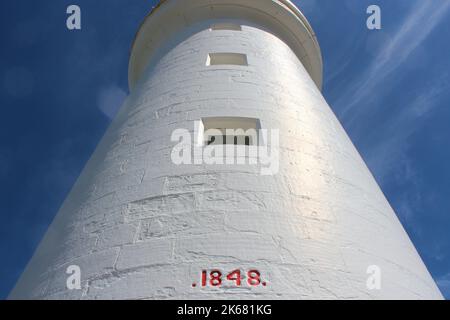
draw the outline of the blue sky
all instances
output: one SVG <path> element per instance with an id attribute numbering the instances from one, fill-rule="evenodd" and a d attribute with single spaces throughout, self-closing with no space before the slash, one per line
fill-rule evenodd
<path id="1" fill-rule="evenodd" d="M 2 41 L 0 52 L 0 206 L 0 298 L 5 298 L 21 273 L 47 228 L 128 92 L 127 71 L 129 48 L 138 26 L 155 1 L 143 0 L 72 0 L 44 1 L 17 0 L 0 2 L 0 33 Z M 450 110 L 450 0 L 294 0 L 309 19 L 318 36 L 325 64 L 323 93 L 372 171 L 444 295 L 450 297 Z M 65 26 L 66 9 L 69 4 L 78 4 L 82 11 L 82 31 L 68 31 Z M 372 3 L 382 8 L 382 30 L 372 32 L 366 28 L 366 8 Z"/>

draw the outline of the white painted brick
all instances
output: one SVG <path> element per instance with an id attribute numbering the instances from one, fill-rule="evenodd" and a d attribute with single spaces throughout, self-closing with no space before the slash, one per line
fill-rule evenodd
<path id="1" fill-rule="evenodd" d="M 96 249 L 99 250 L 110 247 L 118 246 L 122 246 L 128 244 L 133 243 L 137 228 L 137 224 L 122 224 L 115 227 L 108 229 L 104 230 L 99 236 L 99 238 Z"/>
<path id="2" fill-rule="evenodd" d="M 238 264 L 242 262 L 249 262 L 258 263 L 258 261 L 281 262 L 281 257 L 277 246 L 271 237 L 257 234 L 247 233 L 235 233 L 217 234 L 212 234 L 208 236 L 196 236 L 177 239 L 175 250 L 176 259 L 180 261 L 206 261 L 211 267 L 217 263 L 222 262 L 233 261 Z"/>
<path id="3" fill-rule="evenodd" d="M 155 240 L 148 242 L 124 246 L 121 250 L 116 267 L 119 270 L 129 269 L 146 266 L 150 266 L 164 264 L 168 264 L 172 262 L 173 252 L 173 240 L 159 239 L 161 240 Z"/>
<path id="4" fill-rule="evenodd" d="M 114 248 L 89 254 L 73 260 L 54 270 L 48 289 L 46 291 L 46 295 L 50 296 L 50 297 L 57 294 L 58 296 L 66 294 L 68 290 L 66 284 L 67 280 L 70 275 L 66 273 L 67 269 L 70 265 L 74 265 L 80 268 L 82 284 L 85 284 L 87 280 L 107 274 L 114 270 L 114 264 L 117 258 L 118 253 L 118 249 Z M 74 291 L 78 291 L 78 293 L 74 292 L 73 295 L 81 295 L 80 290 L 72 290 Z"/>
<path id="5" fill-rule="evenodd" d="M 200 0 L 196 1 L 178 1 L 175 6 L 206 4 L 205 8 L 182 13 L 184 32 L 176 35 L 145 71 L 89 161 L 12 294 L 11 298 L 76 299 L 275 299 L 368 299 L 391 298 L 409 299 L 442 297 L 411 242 L 366 166 L 309 74 L 313 52 L 297 57 L 293 50 L 277 36 L 279 30 L 266 31 L 252 21 L 236 21 L 244 26 L 240 32 L 211 32 L 208 27 L 217 20 L 212 18 L 186 28 L 191 19 L 211 15 L 210 6 L 217 2 L 236 2 L 228 0 Z M 261 176 L 259 166 L 174 165 L 170 157 L 174 142 L 169 141 L 173 130 L 183 128 L 192 132 L 197 119 L 217 116 L 229 116 L 259 118 L 262 128 L 280 129 L 280 172 L 272 176 Z M 203 270 L 213 268 L 227 270 L 256 268 L 262 271 L 270 285 L 265 288 L 234 288 L 229 286 L 199 290 L 191 287 Z M 206 66 L 207 54 L 216 52 L 246 53 L 249 66 Z M 64 266 L 79 263 L 83 273 L 83 290 L 75 292 L 65 290 L 66 276 Z M 369 264 L 380 264 L 383 274 L 383 290 L 376 292 L 365 289 L 366 269 Z M 279 1 L 245 0 L 246 4 L 257 6 L 262 10 L 245 12 L 247 5 L 234 12 L 252 18 L 269 7 L 280 5 Z M 308 50 L 313 47 L 303 27 L 299 24 L 298 35 L 303 37 L 302 48 Z M 281 5 L 277 10 L 277 18 L 286 13 L 287 7 Z M 169 20 L 163 29 L 176 25 Z"/>

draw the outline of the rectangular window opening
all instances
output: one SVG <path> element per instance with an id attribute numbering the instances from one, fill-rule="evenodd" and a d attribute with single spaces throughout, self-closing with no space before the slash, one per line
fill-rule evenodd
<path id="1" fill-rule="evenodd" d="M 210 118 L 203 118 L 202 121 L 203 133 L 202 131 L 204 145 L 225 145 L 248 146 L 256 146 L 258 145 L 260 129 L 260 124 L 259 120 L 254 118 L 234 117 L 212 117 Z"/>
<path id="2" fill-rule="evenodd" d="M 250 135 L 234 135 L 218 134 L 220 135 L 214 134 L 208 134 L 205 143 L 205 145 L 240 145 L 248 146 L 255 145 L 252 141 L 256 138 Z M 225 133 L 226 129 L 225 129 L 217 129 Z"/>
<path id="3" fill-rule="evenodd" d="M 235 53 L 210 53 L 207 58 L 206 66 L 219 65 L 233 65 L 248 66 L 247 56 L 245 54 Z"/>
<path id="4" fill-rule="evenodd" d="M 226 23 L 216 23 L 212 25 L 211 26 L 210 30 L 212 31 L 219 30 L 223 30 L 238 31 L 242 31 L 242 27 L 240 25 L 233 23 L 228 23 L 224 22 Z"/>

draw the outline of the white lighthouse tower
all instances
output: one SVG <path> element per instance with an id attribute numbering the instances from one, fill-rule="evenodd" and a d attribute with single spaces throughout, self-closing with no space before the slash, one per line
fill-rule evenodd
<path id="1" fill-rule="evenodd" d="M 392 209 L 362 159 L 321 94 L 322 66 L 320 48 L 312 28 L 299 10 L 288 0 L 167 0 L 161 2 L 147 17 L 139 29 L 132 47 L 129 70 L 130 95 L 89 161 L 10 296 L 11 299 L 406 299 L 442 299 L 441 294 Z M 198 154 L 211 144 L 259 151 L 255 159 L 248 153 L 241 157 L 244 163 L 206 163 Z M 178 162 L 173 159 L 178 144 L 176 132 L 184 132 L 196 139 L 191 154 L 180 154 L 188 161 Z M 226 129 L 256 130 L 259 138 L 243 135 L 229 136 Z M 270 153 L 271 163 L 260 161 L 263 148 Z M 219 134 L 208 136 L 207 131 L 213 129 Z"/>

